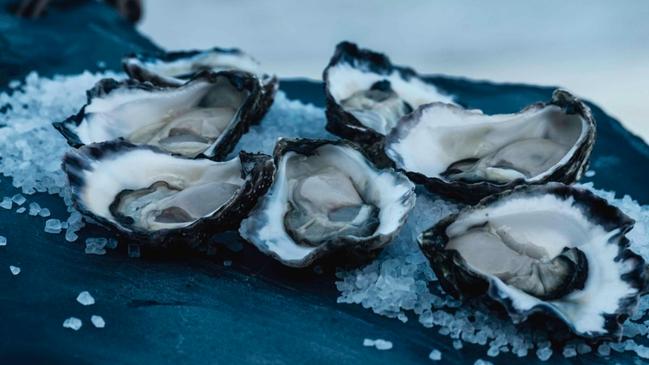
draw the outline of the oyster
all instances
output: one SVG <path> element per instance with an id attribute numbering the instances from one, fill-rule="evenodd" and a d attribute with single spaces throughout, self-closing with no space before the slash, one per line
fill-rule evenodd
<path id="1" fill-rule="evenodd" d="M 375 159 L 380 160 L 383 155 L 382 144 L 384 138 L 396 125 L 399 119 L 423 104 L 439 101 L 452 103 L 452 97 L 441 93 L 431 82 L 420 76 L 411 68 L 393 65 L 385 55 L 361 48 L 352 43 L 342 42 L 336 46 L 335 52 L 323 74 L 326 97 L 327 130 L 339 136 L 360 143 Z"/>
<path id="2" fill-rule="evenodd" d="M 415 112 L 403 118 L 398 126 L 386 137 L 385 152 L 398 168 L 405 171 L 413 181 L 424 184 L 429 190 L 469 202 L 475 202 L 488 195 L 510 189 L 515 186 L 525 184 L 539 184 L 551 181 L 574 183 L 585 172 L 595 139 L 595 122 L 588 107 L 565 90 L 555 90 L 551 102 L 534 104 L 515 114 L 486 115 L 477 110 L 466 110 L 454 105 L 439 103 L 432 103 L 421 107 Z"/>
<path id="3" fill-rule="evenodd" d="M 561 319 L 578 335 L 589 337 L 615 337 L 620 335 L 621 323 L 632 314 L 640 296 L 646 292 L 648 282 L 644 260 L 629 249 L 629 241 L 624 235 L 633 228 L 634 221 L 620 211 L 589 191 L 557 183 L 551 183 L 544 185 L 519 187 L 510 192 L 494 195 L 443 220 L 420 235 L 418 241 L 445 291 L 459 298 L 475 296 L 486 293 L 489 297 L 502 304 L 515 322 L 523 321 L 532 313 L 551 313 Z"/>
<path id="4" fill-rule="evenodd" d="M 74 203 L 81 213 L 99 223 L 115 230 L 130 239 L 157 246 L 164 245 L 177 241 L 197 245 L 209 235 L 229 229 L 235 229 L 271 184 L 274 168 L 272 160 L 268 155 L 241 153 L 238 157 L 228 161 L 218 162 L 207 159 L 189 159 L 171 155 L 151 146 L 137 146 L 121 140 L 87 145 L 67 153 L 64 158 L 63 168 L 68 177 Z"/>
<path id="5" fill-rule="evenodd" d="M 288 266 L 301 267 L 309 265 L 316 259 L 333 251 L 345 251 L 353 257 L 361 257 L 370 255 L 389 243 L 399 230 L 415 203 L 414 186 L 405 176 L 390 170 L 378 171 L 355 146 L 343 141 L 292 139 L 279 139 L 274 152 L 274 159 L 277 167 L 275 180 L 269 192 L 258 204 L 247 219 L 241 223 L 240 235 L 261 250 Z"/>
<path id="6" fill-rule="evenodd" d="M 131 78 L 144 82 L 148 81 L 158 85 L 179 86 L 201 71 L 213 71 L 236 70 L 243 71 L 256 75 L 263 87 L 262 103 L 266 106 L 261 110 L 265 113 L 272 103 L 279 85 L 277 77 L 264 73 L 261 69 L 259 62 L 249 55 L 236 48 L 221 48 L 215 47 L 207 50 L 201 50 L 162 52 L 155 54 L 133 54 L 123 59 L 122 64 L 125 71 Z"/>
<path id="7" fill-rule="evenodd" d="M 122 138 L 135 144 L 152 145 L 172 153 L 190 157 L 202 155 L 212 158 L 220 159 L 226 156 L 252 123 L 257 123 L 266 106 L 261 103 L 261 93 L 258 81 L 248 73 L 233 71 L 213 72 L 202 72 L 179 87 L 161 87 L 129 80 L 120 82 L 110 79 L 101 80 L 88 93 L 88 103 L 75 115 L 53 125 L 67 138 L 69 144 L 75 147 L 90 143 L 107 141 Z"/>

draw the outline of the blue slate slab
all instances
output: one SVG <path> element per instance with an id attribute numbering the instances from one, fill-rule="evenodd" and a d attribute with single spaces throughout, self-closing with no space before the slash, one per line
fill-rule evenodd
<path id="1" fill-rule="evenodd" d="M 453 350 L 450 339 L 422 326 L 413 318 L 405 323 L 375 315 L 359 306 L 337 304 L 333 267 L 325 265 L 323 273 L 285 268 L 255 251 L 233 234 L 218 238 L 222 242 L 211 255 L 184 251 L 151 252 L 140 259 L 128 258 L 124 244 L 104 256 L 84 255 L 82 244 L 65 242 L 62 236 L 43 233 L 43 219 L 0 209 L 0 234 L 8 237 L 9 245 L 0 250 L 0 286 L 0 363 L 51 364 L 204 364 L 233 363 L 256 364 L 332 363 L 403 364 L 427 363 L 430 350 L 435 347 L 443 352 L 444 363 L 471 364 L 479 357 L 486 358 L 484 347 L 466 346 L 460 351 Z M 155 50 L 156 46 L 138 34 L 107 7 L 92 1 L 76 1 L 53 7 L 43 19 L 36 21 L 17 19 L 4 11 L 8 2 L 0 0 L 0 89 L 5 88 L 8 80 L 20 79 L 33 69 L 44 75 L 79 73 L 85 69 L 98 70 L 97 60 L 103 60 L 109 69 L 118 69 L 121 56 L 132 51 Z M 597 107 L 591 104 L 598 123 L 598 138 L 592 162 L 595 186 L 628 194 L 643 203 L 649 203 L 648 181 L 649 147 Z M 491 113 L 516 111 L 527 104 L 549 98 L 552 88 L 521 85 L 506 85 L 437 76 L 432 78 L 441 88 L 457 96 L 463 105 Z M 323 106 L 322 83 L 305 80 L 282 80 L 281 88 L 292 98 Z M 634 363 L 631 354 L 615 354 L 609 359 L 590 356 L 568 359 L 553 355 L 552 364 L 580 364 Z M 41 194 L 33 199 L 52 210 L 53 216 L 64 216 L 65 207 L 57 197 Z M 395 343 L 391 351 L 380 351 L 362 346 L 363 338 L 385 338 Z M 521 359 L 502 354 L 495 363 L 541 364 L 534 355 Z M 74 299 L 81 290 L 89 290 L 98 302 L 94 305 L 82 308 Z M 84 319 L 84 326 L 78 333 L 62 327 L 62 321 L 71 315 Z M 108 325 L 103 329 L 95 329 L 88 323 L 91 314 L 103 315 Z M 0 180 L 0 197 L 17 193 L 7 177 Z M 91 226 L 84 230 L 81 238 L 106 235 L 100 228 Z M 8 265 L 22 266 L 22 273 L 14 277 L 8 273 Z M 232 266 L 224 266 L 224 260 L 232 260 Z"/>

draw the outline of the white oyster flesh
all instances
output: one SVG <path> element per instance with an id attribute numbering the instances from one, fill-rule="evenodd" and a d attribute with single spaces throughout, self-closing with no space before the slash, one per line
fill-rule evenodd
<path id="1" fill-rule="evenodd" d="M 202 218 L 212 215 L 237 195 L 245 181 L 241 177 L 241 164 L 238 158 L 223 162 L 216 162 L 208 160 L 189 160 L 155 152 L 149 149 L 143 148 L 119 154 L 114 157 L 97 162 L 93 170 L 86 172 L 84 189 L 80 194 L 83 204 L 96 215 L 119 225 L 128 230 L 133 229 L 152 231 L 185 227 Z"/>
<path id="2" fill-rule="evenodd" d="M 317 157 L 294 156 L 287 161 L 286 169 L 289 194 L 288 199 L 288 210 L 285 220 L 285 226 L 296 242 L 316 245 L 320 242 L 332 239 L 338 236 L 354 236 L 363 237 L 372 235 L 378 224 L 378 208 L 373 204 L 364 201 L 356 185 L 349 175 L 334 166 L 322 164 Z"/>
<path id="3" fill-rule="evenodd" d="M 387 134 L 396 125 L 398 120 L 404 115 L 412 111 L 412 108 L 404 101 L 392 90 L 388 81 L 384 80 L 374 84 L 367 90 L 362 90 L 356 92 L 346 99 L 342 100 L 341 105 L 343 109 L 350 113 L 365 126 L 383 135 Z"/>
<path id="4" fill-rule="evenodd" d="M 620 278 L 632 268 L 630 264 L 617 259 L 619 246 L 611 241 L 620 233 L 618 229 L 607 231 L 600 225 L 593 222 L 574 203 L 573 198 L 563 199 L 553 195 L 522 197 L 515 196 L 493 205 L 476 209 L 460 216 L 446 230 L 449 240 L 447 248 L 457 251 L 470 269 L 487 277 L 501 298 L 508 298 L 519 312 L 523 313 L 538 307 L 549 307 L 580 333 L 606 333 L 605 315 L 615 313 L 622 298 L 636 294 L 637 290 Z"/>
<path id="5" fill-rule="evenodd" d="M 135 144 L 146 144 L 156 146 L 166 151 L 189 157 L 194 157 L 202 153 L 208 154 L 218 141 L 223 132 L 235 121 L 240 107 L 247 96 L 245 92 L 238 91 L 223 77 L 212 83 L 199 79 L 177 88 L 152 91 L 147 91 L 136 89 L 123 89 L 115 90 L 104 97 L 94 98 L 85 110 L 86 116 L 76 129 L 81 142 L 85 144 L 123 138 Z"/>
<path id="6" fill-rule="evenodd" d="M 327 82 L 328 90 L 334 99 L 343 109 L 356 117 L 360 123 L 382 135 L 388 134 L 394 127 L 402 116 L 410 112 L 421 105 L 433 102 L 442 102 L 453 103 L 452 97 L 442 93 L 433 85 L 415 77 L 405 80 L 397 70 L 387 74 L 379 74 L 366 69 L 358 68 L 347 63 L 342 63 L 327 69 Z"/>
<path id="7" fill-rule="evenodd" d="M 405 123 L 395 130 L 386 147 L 386 152 L 402 169 L 450 181 L 507 183 L 517 179 L 523 179 L 530 182 L 541 180 L 566 163 L 575 154 L 580 143 L 588 137 L 588 121 L 576 114 L 566 114 L 559 106 L 534 107 L 517 114 L 486 115 L 477 110 L 464 110 L 448 104 L 434 103 L 422 108 Z"/>
<path id="8" fill-rule="evenodd" d="M 331 144 L 320 145 L 313 155 L 303 155 L 291 151 L 284 154 L 278 163 L 275 181 L 267 194 L 249 217 L 241 223 L 240 233 L 243 237 L 289 266 L 303 266 L 308 264 L 309 258 L 343 244 L 343 240 L 363 244 L 363 249 L 370 251 L 386 244 L 388 239 L 381 239 L 395 233 L 402 225 L 408 212 L 414 205 L 413 185 L 404 177 L 391 171 L 380 171 L 371 166 L 361 153 L 350 147 Z"/>

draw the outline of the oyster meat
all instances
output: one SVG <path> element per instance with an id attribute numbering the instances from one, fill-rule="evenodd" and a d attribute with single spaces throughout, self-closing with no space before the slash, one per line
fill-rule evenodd
<path id="1" fill-rule="evenodd" d="M 237 70 L 247 72 L 256 76 L 262 85 L 262 94 L 261 102 L 266 106 L 261 110 L 264 114 L 273 102 L 279 83 L 277 77 L 268 74 L 263 71 L 259 62 L 249 55 L 239 49 L 214 47 L 210 49 L 204 50 L 161 52 L 154 54 L 133 54 L 124 58 L 122 62 L 123 68 L 130 78 L 144 82 L 151 82 L 157 85 L 180 86 L 198 73 L 204 71 L 216 71 Z"/>
<path id="2" fill-rule="evenodd" d="M 422 250 L 429 260 L 443 288 L 457 298 L 485 295 L 502 304 L 515 322 L 520 322 L 533 313 L 551 313 L 561 319 L 578 335 L 589 337 L 616 337 L 620 335 L 621 323 L 632 314 L 640 295 L 646 292 L 648 281 L 644 260 L 629 249 L 629 241 L 624 235 L 633 228 L 634 221 L 589 191 L 557 183 L 542 185 L 522 186 L 511 191 L 486 198 L 476 206 L 467 208 L 441 221 L 435 226 L 421 234 L 418 240 Z"/>
<path id="3" fill-rule="evenodd" d="M 268 155 L 241 153 L 238 157 L 228 161 L 218 162 L 207 159 L 190 159 L 171 155 L 154 147 L 138 146 L 122 141 L 112 141 L 84 146 L 77 150 L 72 150 L 65 155 L 63 165 L 71 187 L 73 201 L 82 214 L 101 224 L 113 229 L 130 239 L 153 245 L 163 245 L 177 241 L 196 245 L 211 234 L 235 228 L 270 186 L 274 170 L 272 159 Z"/>
<path id="4" fill-rule="evenodd" d="M 88 93 L 88 101 L 78 114 L 54 125 L 66 138 L 69 144 L 75 147 L 90 143 L 108 141 L 121 138 L 135 144 L 152 145 L 172 153 L 188 157 L 205 156 L 218 159 L 224 158 L 251 124 L 258 122 L 264 106 L 260 103 L 261 90 L 256 78 L 247 73 L 232 71 L 215 72 L 203 72 L 179 87 L 159 87 L 151 84 L 132 81 L 119 82 L 111 79 L 100 80 Z"/>
<path id="5" fill-rule="evenodd" d="M 435 193 L 440 193 L 468 202 L 475 202 L 490 194 L 503 191 L 522 184 L 539 184 L 551 181 L 574 183 L 585 172 L 595 139 L 595 122 L 588 107 L 566 91 L 556 90 L 550 102 L 534 104 L 515 114 L 486 115 L 477 110 L 466 110 L 454 105 L 439 103 L 432 103 L 421 107 L 413 113 L 403 118 L 399 125 L 386 137 L 385 152 L 398 168 L 405 171 L 411 179 L 426 186 Z"/>
<path id="6" fill-rule="evenodd" d="M 309 265 L 316 259 L 333 251 L 345 251 L 355 257 L 363 257 L 375 252 L 391 241 L 405 221 L 407 214 L 415 204 L 414 186 L 405 176 L 390 170 L 378 170 L 351 144 L 341 141 L 290 139 L 281 139 L 275 148 L 274 157 L 277 168 L 274 182 L 269 192 L 258 204 L 249 217 L 242 222 L 240 229 L 241 235 L 263 252 L 290 266 L 301 267 Z"/>
<path id="7" fill-rule="evenodd" d="M 377 160 L 384 152 L 380 149 L 383 139 L 397 124 L 400 118 L 423 104 L 439 101 L 452 103 L 452 97 L 441 93 L 431 82 L 420 76 L 413 70 L 407 67 L 393 65 L 385 55 L 361 48 L 352 43 L 343 42 L 337 45 L 335 53 L 323 73 L 326 97 L 327 130 L 339 136 L 360 143 Z"/>

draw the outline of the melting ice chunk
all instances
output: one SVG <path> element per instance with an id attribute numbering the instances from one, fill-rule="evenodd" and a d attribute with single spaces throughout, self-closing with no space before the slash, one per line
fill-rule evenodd
<path id="1" fill-rule="evenodd" d="M 88 291 L 83 291 L 77 296 L 76 301 L 85 306 L 91 305 L 95 303 L 95 299 L 92 296 Z"/>

